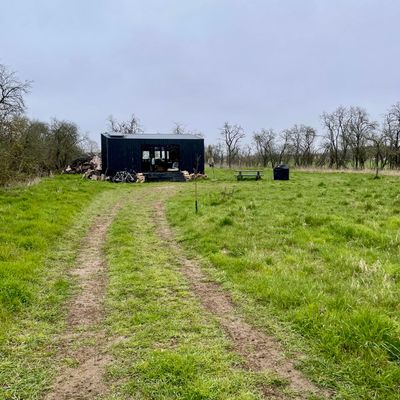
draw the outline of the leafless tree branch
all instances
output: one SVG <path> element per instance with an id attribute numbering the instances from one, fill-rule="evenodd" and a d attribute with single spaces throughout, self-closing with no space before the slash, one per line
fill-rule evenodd
<path id="1" fill-rule="evenodd" d="M 227 122 L 225 122 L 223 127 L 221 130 L 221 135 L 223 138 L 226 146 L 227 156 L 228 167 L 231 168 L 232 163 L 234 159 L 237 155 L 239 150 L 239 146 L 240 140 L 244 138 L 245 136 L 243 129 L 240 125 L 231 125 Z"/>
<path id="2" fill-rule="evenodd" d="M 8 70 L 4 65 L 0 64 L 0 121 L 6 121 L 9 117 L 18 115 L 23 113 L 25 109 L 25 105 L 24 96 L 30 92 L 31 82 L 27 81 L 22 82 L 17 78 L 16 73 Z"/>
<path id="3" fill-rule="evenodd" d="M 143 130 L 140 123 L 139 119 L 133 114 L 132 114 L 129 120 L 125 121 L 119 122 L 112 116 L 108 116 L 108 127 L 111 132 L 117 133 L 125 135 L 129 135 L 143 133 Z"/>

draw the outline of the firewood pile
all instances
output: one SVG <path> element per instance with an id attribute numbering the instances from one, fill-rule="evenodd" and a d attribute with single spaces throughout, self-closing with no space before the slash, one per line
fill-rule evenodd
<path id="1" fill-rule="evenodd" d="M 75 160 L 69 165 L 68 165 L 64 171 L 64 173 L 69 174 L 83 174 L 83 177 L 87 179 L 93 179 L 94 176 L 101 177 L 101 160 L 99 156 L 95 155 L 95 156 L 86 157 L 82 157 Z M 95 177 L 94 180 L 98 180 Z"/>
<path id="2" fill-rule="evenodd" d="M 67 174 L 81 174 L 84 179 L 103 181 L 109 181 L 117 183 L 121 182 L 126 183 L 141 183 L 145 182 L 146 178 L 145 174 L 125 171 L 118 171 L 111 177 L 101 173 L 101 159 L 97 156 L 89 158 L 81 158 L 76 160 L 67 167 L 63 172 Z M 182 171 L 182 174 L 186 181 L 208 179 L 207 174 L 195 173 L 190 173 L 187 171 Z"/>
<path id="3" fill-rule="evenodd" d="M 101 171 L 95 170 L 89 169 L 91 170 L 87 170 L 82 176 L 82 178 L 86 179 L 103 181 L 110 180 L 110 177 L 108 177 L 104 174 L 101 174 Z"/>
<path id="4" fill-rule="evenodd" d="M 191 174 L 187 171 L 182 171 L 182 173 L 186 181 L 195 180 L 203 180 L 208 179 L 208 176 L 206 174 L 196 173 L 191 173 Z"/>

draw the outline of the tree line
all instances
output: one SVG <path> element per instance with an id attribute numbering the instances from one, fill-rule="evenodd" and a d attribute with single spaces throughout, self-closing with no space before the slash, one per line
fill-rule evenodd
<path id="1" fill-rule="evenodd" d="M 338 169 L 349 168 L 361 169 L 375 167 L 377 172 L 382 168 L 400 169 L 400 102 L 390 106 L 380 122 L 372 120 L 366 109 L 356 106 L 346 107 L 340 106 L 331 112 L 322 112 L 321 117 L 322 130 L 319 135 L 314 127 L 300 124 L 279 132 L 271 128 L 264 128 L 252 133 L 250 142 L 243 144 L 246 135 L 244 129 L 239 125 L 226 122 L 220 130 L 220 142 L 206 146 L 205 157 L 209 164 L 232 167 L 234 165 L 272 167 L 284 163 L 299 167 L 326 167 Z M 97 151 L 97 144 L 81 134 L 76 124 L 68 121 L 53 120 L 49 122 L 29 119 L 25 113 L 26 107 L 24 97 L 29 93 L 32 84 L 28 81 L 21 81 L 16 74 L 0 64 L 0 185 L 26 177 L 47 174 L 64 169 L 71 161 L 88 153 Z M 133 114 L 129 120 L 120 122 L 109 116 L 107 130 L 124 134 L 139 134 L 144 132 L 138 118 Z M 175 123 L 171 133 L 178 134 L 190 133 L 202 136 L 199 132 L 188 131 L 182 123 Z"/>
<path id="2" fill-rule="evenodd" d="M 400 102 L 391 106 L 380 123 L 371 119 L 366 109 L 356 106 L 345 107 L 341 105 L 331 112 L 323 112 L 320 117 L 323 132 L 318 133 L 314 127 L 302 124 L 296 124 L 279 132 L 271 128 L 264 128 L 252 133 L 250 142 L 243 144 L 246 134 L 242 126 L 225 122 L 220 131 L 220 141 L 215 144 L 211 144 L 206 147 L 205 159 L 212 165 L 226 166 L 230 168 L 234 165 L 272 167 L 283 163 L 298 167 L 336 168 L 334 169 L 351 168 L 357 169 L 374 168 L 378 171 L 384 168 L 396 169 L 400 168 Z M 138 118 L 134 114 L 126 121 L 118 122 L 111 116 L 108 120 L 108 131 L 123 134 L 138 134 L 143 133 L 143 129 Z M 188 130 L 182 123 L 175 123 L 170 133 L 177 134 L 192 134 L 203 136 L 200 132 Z"/>
<path id="3" fill-rule="evenodd" d="M 367 167 L 379 169 L 387 168 L 396 169 L 400 168 L 400 103 L 396 103 L 390 107 L 380 123 L 371 119 L 368 113 L 364 108 L 356 106 L 347 107 L 339 106 L 332 112 L 322 112 L 321 117 L 322 133 L 318 134 L 314 127 L 296 124 L 292 127 L 278 132 L 270 128 L 264 128 L 253 133 L 249 144 L 243 146 L 242 141 L 246 136 L 243 127 L 226 122 L 220 130 L 221 140 L 218 144 L 206 146 L 206 158 L 210 165 L 226 165 L 230 168 L 234 165 L 272 167 L 283 163 L 292 165 L 296 167 L 326 167 L 338 169 L 345 168 L 363 169 Z"/>
<path id="4" fill-rule="evenodd" d="M 90 151 L 95 150 L 95 144 L 86 137 L 81 135 L 76 124 L 66 121 L 60 121 L 55 119 L 50 122 L 29 119 L 25 114 L 26 107 L 24 98 L 31 88 L 31 81 L 21 81 L 14 72 L 8 70 L 5 66 L 0 64 L 0 185 L 63 170 L 68 163 Z"/>

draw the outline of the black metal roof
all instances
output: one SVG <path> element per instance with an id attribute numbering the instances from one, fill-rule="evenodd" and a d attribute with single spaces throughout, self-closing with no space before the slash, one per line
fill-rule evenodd
<path id="1" fill-rule="evenodd" d="M 104 136 L 108 138 L 119 138 L 137 140 L 149 139 L 153 139 L 158 140 L 156 139 L 164 140 L 168 139 L 173 140 L 195 140 L 204 139 L 200 136 L 191 134 L 169 134 L 153 133 L 149 133 L 131 134 L 125 135 L 109 133 L 103 133 Z"/>

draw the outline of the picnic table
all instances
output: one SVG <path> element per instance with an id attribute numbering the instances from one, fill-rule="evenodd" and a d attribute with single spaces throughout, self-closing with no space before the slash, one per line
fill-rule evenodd
<path id="1" fill-rule="evenodd" d="M 243 180 L 244 177 L 255 177 L 256 180 L 260 180 L 262 177 L 262 171 L 260 170 L 237 170 L 234 172 L 238 173 L 236 175 L 238 181 L 241 180 Z"/>

